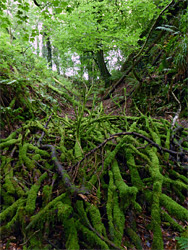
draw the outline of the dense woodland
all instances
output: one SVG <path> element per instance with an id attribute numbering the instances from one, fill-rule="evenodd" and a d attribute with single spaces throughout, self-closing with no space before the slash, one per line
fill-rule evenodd
<path id="1" fill-rule="evenodd" d="M 0 106 L 1 115 L 0 126 L 0 177 L 1 187 L 0 222 L 0 249 L 55 249 L 96 249 L 155 250 L 170 249 L 184 250 L 188 249 L 188 180 L 187 176 L 188 166 L 188 15 L 187 0 L 63 0 L 1 0 L 0 5 Z"/>

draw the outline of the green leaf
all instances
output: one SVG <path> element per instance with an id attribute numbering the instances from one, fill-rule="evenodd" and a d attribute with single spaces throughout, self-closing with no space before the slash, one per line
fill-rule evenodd
<path id="1" fill-rule="evenodd" d="M 60 14 L 62 12 L 62 8 L 56 8 L 55 10 L 57 14 Z"/>
<path id="2" fill-rule="evenodd" d="M 25 41 L 29 41 L 29 34 L 25 34 L 23 37 L 24 42 Z"/>

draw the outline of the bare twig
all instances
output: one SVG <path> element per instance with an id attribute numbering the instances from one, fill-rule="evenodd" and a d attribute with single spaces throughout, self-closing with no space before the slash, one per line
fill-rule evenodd
<path id="1" fill-rule="evenodd" d="M 156 147 L 160 152 L 164 151 L 169 153 L 173 155 L 180 155 L 184 154 L 182 152 L 178 152 L 171 150 L 168 149 L 160 146 L 159 145 L 143 135 L 136 132 L 122 132 L 111 135 L 109 138 L 106 139 L 100 144 L 96 147 L 90 151 L 78 162 L 72 167 L 73 169 L 79 165 L 87 158 L 92 154 L 98 150 L 99 149 L 103 147 L 109 141 L 115 138 L 116 137 L 128 135 L 132 135 L 143 139 L 149 143 L 152 146 Z M 148 144 L 147 145 L 148 147 Z"/>
<path id="2" fill-rule="evenodd" d="M 54 164 L 57 168 L 57 169 L 63 180 L 65 186 L 71 193 L 78 194 L 89 194 L 89 192 L 85 187 L 79 188 L 78 188 L 72 183 L 71 182 L 70 177 L 67 172 L 59 161 L 57 157 L 55 147 L 51 145 L 49 145 L 45 144 L 47 145 L 42 145 L 39 147 L 44 148 L 49 148 L 51 151 L 51 157 Z"/>
<path id="3" fill-rule="evenodd" d="M 176 121 L 179 117 L 181 110 L 181 104 L 179 100 L 177 98 L 173 92 L 172 93 L 172 94 L 175 100 L 178 102 L 179 106 L 179 107 L 174 117 L 172 123 L 171 128 L 172 130 L 174 126 Z"/>
<path id="4" fill-rule="evenodd" d="M 97 229 L 93 228 L 88 219 L 85 215 L 84 217 L 85 221 L 90 230 L 94 232 L 100 239 L 104 241 L 109 245 L 112 247 L 113 247 L 113 249 L 121 250 L 123 248 L 120 248 L 117 246 L 111 241 L 107 238 L 102 235 L 97 231 L 95 230 Z"/>
<path id="5" fill-rule="evenodd" d="M 40 229 L 36 231 L 23 243 L 19 245 L 22 246 L 26 245 L 33 236 L 40 231 Z"/>

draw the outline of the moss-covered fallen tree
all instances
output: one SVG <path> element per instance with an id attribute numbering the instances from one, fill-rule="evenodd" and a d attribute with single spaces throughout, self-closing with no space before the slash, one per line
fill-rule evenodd
<path id="1" fill-rule="evenodd" d="M 1 194 L 2 198 L 0 219 L 1 223 L 0 233 L 4 243 L 10 236 L 14 236 L 14 242 L 24 249 L 120 249 L 131 248 L 144 249 L 143 241 L 139 232 L 139 225 L 137 218 L 146 214 L 150 217 L 150 221 L 145 225 L 145 230 L 151 232 L 152 238 L 148 241 L 153 249 L 164 249 L 163 231 L 166 224 L 176 232 L 182 233 L 186 230 L 185 226 L 188 219 L 188 212 L 184 205 L 188 188 L 188 180 L 186 176 L 187 169 L 188 145 L 186 140 L 188 133 L 187 129 L 171 129 L 171 124 L 165 120 L 157 120 L 147 116 L 133 117 L 112 116 L 91 112 L 85 117 L 81 111 L 74 120 L 53 116 L 46 119 L 47 123 L 36 121 L 29 121 L 6 138 L 0 141 L 1 157 Z"/>

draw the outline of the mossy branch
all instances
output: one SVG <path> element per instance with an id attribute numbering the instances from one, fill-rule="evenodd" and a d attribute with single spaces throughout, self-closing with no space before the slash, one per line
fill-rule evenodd
<path id="1" fill-rule="evenodd" d="M 80 161 L 76 163 L 73 167 L 74 168 L 78 165 L 79 165 L 86 159 L 91 155 L 93 154 L 99 149 L 105 146 L 107 142 L 108 142 L 120 136 L 130 135 L 141 138 L 148 142 L 150 144 L 147 144 L 156 147 L 159 151 L 160 152 L 165 151 L 163 152 L 168 152 L 170 154 L 178 156 L 177 155 L 183 156 L 181 155 L 185 154 L 182 152 L 178 152 L 171 150 L 170 150 L 159 145 L 147 137 L 143 135 L 136 132 L 121 132 L 112 135 L 108 138 L 103 141 L 103 142 L 93 149 L 86 154 Z"/>
<path id="2" fill-rule="evenodd" d="M 45 144 L 47 145 L 41 145 L 41 148 L 49 148 L 51 151 L 51 158 L 58 171 L 61 176 L 66 188 L 72 193 L 75 194 L 89 194 L 89 192 L 85 187 L 79 188 L 75 186 L 75 185 L 71 183 L 70 177 L 65 169 L 59 161 L 56 154 L 56 150 L 54 146 Z"/>

